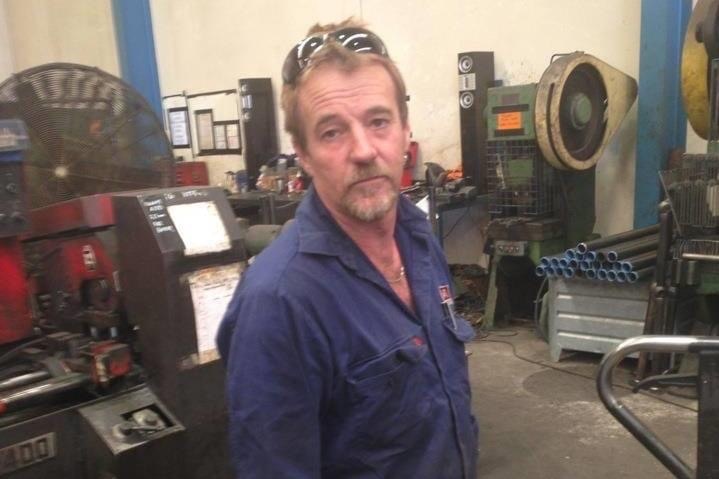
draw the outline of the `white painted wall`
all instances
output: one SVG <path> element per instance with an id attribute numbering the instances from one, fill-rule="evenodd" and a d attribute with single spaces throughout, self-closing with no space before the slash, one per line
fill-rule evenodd
<path id="1" fill-rule="evenodd" d="M 13 62 L 13 54 L 10 43 L 7 22 L 5 4 L 4 2 L 0 2 L 0 82 L 9 77 L 14 71 Z"/>
<path id="2" fill-rule="evenodd" d="M 65 62 L 78 63 L 97 67 L 115 75 L 120 75 L 111 5 L 111 0 L 2 0 L 5 12 L 8 35 L 12 53 L 14 70 L 18 72 L 31 67 L 50 62 Z"/>
<path id="3" fill-rule="evenodd" d="M 695 133 L 690 123 L 687 121 L 687 129 L 686 152 L 689 153 L 707 153 L 707 140 L 703 139 Z"/>
<path id="4" fill-rule="evenodd" d="M 457 53 L 461 51 L 494 50 L 497 77 L 512 85 L 538 81 L 553 53 L 583 50 L 634 76 L 638 75 L 641 0 L 444 0 L 394 0 L 151 0 L 157 59 L 162 95 L 193 93 L 236 88 L 239 77 L 271 77 L 279 100 L 281 64 L 291 45 L 303 37 L 311 23 L 342 20 L 351 14 L 366 21 L 386 42 L 390 53 L 403 72 L 411 95 L 410 117 L 415 139 L 420 143 L 421 159 L 452 167 L 460 165 L 459 109 L 457 101 Z M 0 0 L 4 6 L 8 37 L 15 71 L 50 61 L 68 61 L 94 65 L 113 74 L 119 73 L 110 0 Z M 598 165 L 597 230 L 605 235 L 631 227 L 633 198 L 636 110 L 634 106 L 618 136 Z M 213 183 L 223 182 L 225 170 L 243 168 L 241 156 L 207 156 Z M 284 152 L 291 148 L 288 137 L 283 132 L 280 143 Z M 422 168 L 418 168 L 416 176 L 422 177 Z M 282 115 L 278 113 L 278 124 L 282 125 Z"/>
<path id="5" fill-rule="evenodd" d="M 414 138 L 420 143 L 422 160 L 437 162 L 448 168 L 461 164 L 456 60 L 459 51 L 494 50 L 497 78 L 505 79 L 505 84 L 519 84 L 538 81 L 553 53 L 583 50 L 636 77 L 639 63 L 640 0 L 481 0 L 477 1 L 445 0 L 388 1 L 384 0 L 243 0 L 151 0 L 156 47 L 163 95 L 182 92 L 209 91 L 236 87 L 238 77 L 271 76 L 279 106 L 280 66 L 290 47 L 302 37 L 312 23 L 340 20 L 352 15 L 362 19 L 385 40 L 391 55 L 403 72 L 411 98 L 410 115 Z M 625 206 L 633 204 L 636 106 L 630 114 L 619 136 L 599 164 L 597 190 L 598 217 L 597 230 L 605 234 L 630 228 L 633 220 L 631 208 Z M 242 168 L 241 158 L 208 158 L 212 178 L 218 182 L 225 170 Z M 282 151 L 290 151 L 289 137 L 281 134 Z"/>
<path id="6" fill-rule="evenodd" d="M 150 0 L 161 89 L 163 96 L 184 92 L 191 94 L 237 88 L 239 78 L 272 77 L 279 115 L 280 67 L 290 47 L 300 39 L 312 23 L 336 21 L 358 13 L 359 0 L 288 1 L 284 0 L 249 0 L 240 2 L 235 0 Z M 212 184 L 223 184 L 226 171 L 243 169 L 245 165 L 240 154 L 194 157 L 207 162 Z M 280 137 L 281 151 L 290 151 L 289 139 L 283 133 Z M 175 150 L 187 158 L 189 150 Z M 280 116 L 278 117 L 278 131 L 282 132 Z"/>

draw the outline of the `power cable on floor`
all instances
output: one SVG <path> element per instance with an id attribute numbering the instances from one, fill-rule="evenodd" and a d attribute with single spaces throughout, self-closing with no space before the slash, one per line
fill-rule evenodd
<path id="1" fill-rule="evenodd" d="M 596 381 L 595 377 L 563 369 L 544 362 L 530 359 L 522 356 L 517 353 L 516 346 L 512 342 L 496 339 L 486 339 L 489 337 L 496 334 L 493 330 L 487 331 L 480 330 L 480 337 L 472 342 L 491 342 L 509 345 L 512 349 L 513 354 L 516 358 L 529 363 L 561 372 L 566 374 L 588 379 L 592 381 Z M 690 411 L 697 413 L 697 409 L 667 400 L 644 391 L 638 393 L 659 401 Z M 631 387 L 613 382 L 612 386 L 634 392 Z M 498 336 L 501 337 L 509 337 L 516 336 L 520 332 L 509 330 L 498 330 L 514 334 Z"/>

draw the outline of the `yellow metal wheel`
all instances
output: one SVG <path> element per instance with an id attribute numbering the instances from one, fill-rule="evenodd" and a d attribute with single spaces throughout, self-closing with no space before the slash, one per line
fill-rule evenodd
<path id="1" fill-rule="evenodd" d="M 709 130 L 709 92 L 708 88 L 709 80 L 709 59 L 703 43 L 699 42 L 696 37 L 697 28 L 701 25 L 708 13 L 711 6 L 717 0 L 699 0 L 691 15 L 685 36 L 682 53 L 681 72 L 682 93 L 684 108 L 691 126 L 700 137 L 707 139 Z"/>

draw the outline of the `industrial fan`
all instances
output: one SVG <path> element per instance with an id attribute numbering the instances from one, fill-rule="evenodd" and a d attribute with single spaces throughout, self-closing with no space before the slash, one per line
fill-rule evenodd
<path id="1" fill-rule="evenodd" d="M 109 192 L 168 186 L 172 185 L 172 150 L 162 125 L 147 102 L 130 86 L 118 78 L 96 68 L 71 63 L 52 63 L 31 68 L 14 75 L 0 85 L 0 118 L 15 118 L 23 120 L 29 133 L 30 147 L 24 162 L 25 180 L 28 190 L 29 207 L 33 209 L 78 197 Z"/>

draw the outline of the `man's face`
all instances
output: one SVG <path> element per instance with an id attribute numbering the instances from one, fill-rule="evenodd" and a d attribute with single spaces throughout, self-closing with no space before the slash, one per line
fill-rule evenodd
<path id="1" fill-rule="evenodd" d="M 388 72 L 379 64 L 367 64 L 350 73 L 343 72 L 326 64 L 314 70 L 301 86 L 299 93 L 299 106 L 306 138 L 305 148 L 295 147 L 304 168 L 312 177 L 316 190 L 326 207 L 334 214 L 352 220 L 371 222 L 384 218 L 396 205 L 405 154 L 409 143 L 409 126 L 402 124 L 395 96 L 394 84 Z"/>

